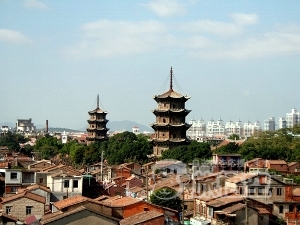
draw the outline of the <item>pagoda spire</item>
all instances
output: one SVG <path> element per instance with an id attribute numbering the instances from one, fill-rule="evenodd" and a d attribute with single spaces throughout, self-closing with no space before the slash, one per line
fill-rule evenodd
<path id="1" fill-rule="evenodd" d="M 99 107 L 99 93 L 97 96 L 97 110 Z"/>
<path id="2" fill-rule="evenodd" d="M 173 71 L 171 66 L 170 73 L 170 91 L 173 91 Z"/>

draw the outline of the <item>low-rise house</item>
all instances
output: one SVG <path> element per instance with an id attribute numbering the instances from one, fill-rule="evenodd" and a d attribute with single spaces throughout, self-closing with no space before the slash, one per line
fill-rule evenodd
<path id="1" fill-rule="evenodd" d="M 192 218 L 190 220 L 192 225 L 193 224 L 198 224 L 196 225 L 208 224 L 212 222 L 213 214 L 212 208 L 208 207 L 207 203 L 216 199 L 220 199 L 222 197 L 226 196 L 226 197 L 230 196 L 234 196 L 236 194 L 236 190 L 231 188 L 221 187 L 223 188 L 220 188 L 205 192 L 201 194 L 201 195 L 194 198 L 194 214 Z"/>
<path id="2" fill-rule="evenodd" d="M 1 203 L 3 212 L 4 212 L 9 215 L 11 215 L 17 218 L 22 221 L 24 221 L 28 216 L 33 215 L 40 218 L 45 214 L 45 205 L 46 201 L 45 197 L 32 193 L 28 191 L 23 191 L 19 193 L 8 197 L 3 198 Z"/>
<path id="3" fill-rule="evenodd" d="M 285 195 L 283 200 L 279 201 L 274 201 L 273 204 L 273 210 L 274 214 L 280 218 L 284 219 L 287 223 L 287 225 L 296 224 L 298 220 L 299 222 L 300 216 L 300 187 L 292 184 L 288 185 L 286 185 L 285 190 Z"/>
<path id="4" fill-rule="evenodd" d="M 54 166 L 50 160 L 43 160 L 36 162 L 29 165 L 28 166 L 29 171 L 31 169 L 33 169 L 37 171 L 41 171 L 52 166 Z"/>
<path id="5" fill-rule="evenodd" d="M 103 183 L 103 189 L 104 189 L 103 193 L 108 196 L 112 197 L 117 196 L 125 196 L 125 192 L 126 192 L 125 188 L 120 185 L 113 182 L 109 182 L 111 183 Z"/>
<path id="6" fill-rule="evenodd" d="M 225 187 L 231 188 L 237 191 L 237 193 L 250 198 L 255 199 L 266 204 L 271 204 L 275 201 L 284 201 L 285 195 L 285 188 L 286 184 L 278 179 L 272 177 L 267 173 L 241 173 L 226 179 L 225 183 Z"/>
<path id="7" fill-rule="evenodd" d="M 260 158 L 254 158 L 254 159 L 247 161 L 244 163 L 244 170 L 245 172 L 249 172 L 249 169 L 252 168 L 266 168 L 266 166 L 265 161 L 267 160 Z"/>
<path id="8" fill-rule="evenodd" d="M 33 171 L 28 170 L 12 169 L 6 169 L 5 172 L 5 191 L 4 195 L 7 196 L 8 196 L 12 195 L 16 193 L 18 189 L 26 187 L 35 183 L 36 182 L 35 177 L 35 172 Z"/>
<path id="9" fill-rule="evenodd" d="M 51 189 L 52 193 L 52 197 L 51 201 L 56 201 L 60 200 L 77 195 L 82 195 L 83 182 L 83 178 L 81 174 L 61 171 L 56 173 L 47 175 L 47 186 Z"/>
<path id="10" fill-rule="evenodd" d="M 24 191 L 30 192 L 43 197 L 45 198 L 45 211 L 48 212 L 46 211 L 50 210 L 50 203 L 51 191 L 49 187 L 47 187 L 40 185 L 34 184 L 29 186 L 24 189 L 20 189 L 19 188 L 18 193 L 20 193 Z"/>
<path id="11" fill-rule="evenodd" d="M 295 175 L 300 175 L 300 162 L 292 162 L 288 164 L 288 174 Z"/>
<path id="12" fill-rule="evenodd" d="M 278 172 L 283 175 L 287 175 L 288 171 L 288 164 L 283 160 L 266 160 L 266 166 L 268 169 L 269 170 L 274 170 Z"/>
<path id="13" fill-rule="evenodd" d="M 141 181 L 137 176 L 136 177 L 133 173 L 130 177 L 125 180 L 126 185 L 126 189 L 129 189 L 133 187 L 141 187 L 139 188 L 143 187 L 142 179 Z"/>

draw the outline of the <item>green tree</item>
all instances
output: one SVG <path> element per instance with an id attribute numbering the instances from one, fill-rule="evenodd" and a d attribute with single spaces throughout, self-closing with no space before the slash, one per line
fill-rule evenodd
<path id="1" fill-rule="evenodd" d="M 228 139 L 233 140 L 240 140 L 240 139 L 239 135 L 235 134 L 231 134 L 228 138 Z"/>
<path id="2" fill-rule="evenodd" d="M 28 141 L 23 135 L 10 132 L 7 132 L 7 133 L 0 137 L 0 146 L 7 146 L 9 150 L 14 150 L 19 151 L 20 149 L 20 143 L 24 143 Z"/>
<path id="3" fill-rule="evenodd" d="M 174 148 L 166 150 L 162 153 L 162 159 L 176 159 L 181 161 L 185 163 L 187 163 L 191 162 L 196 159 L 209 159 L 212 155 L 211 148 L 210 150 L 210 145 L 207 143 L 192 141 L 189 145 L 183 146 L 181 146 Z"/>
<path id="4" fill-rule="evenodd" d="M 150 197 L 150 201 L 154 204 L 165 207 L 177 210 L 181 210 L 182 208 L 182 201 L 178 196 L 177 192 L 173 189 L 168 187 L 164 187 L 153 192 L 151 196 Z"/>
<path id="5" fill-rule="evenodd" d="M 40 152 L 42 158 L 45 159 L 50 159 L 59 153 L 59 151 L 62 147 L 62 143 L 55 137 L 48 135 L 44 136 L 44 137 L 37 139 L 36 143 L 34 147 L 34 151 L 36 152 Z"/>
<path id="6" fill-rule="evenodd" d="M 107 159 L 110 164 L 120 164 L 125 162 L 132 161 L 142 163 L 147 161 L 147 155 L 152 154 L 152 147 L 151 143 L 146 136 L 141 134 L 137 135 L 131 132 L 122 132 L 124 133 L 117 134 L 110 138 L 106 143 L 101 143 L 106 145 L 105 152 L 105 159 Z"/>
<path id="7" fill-rule="evenodd" d="M 222 154 L 231 153 L 235 154 L 233 153 L 238 153 L 238 152 L 240 148 L 240 147 L 237 143 L 233 142 L 230 142 L 226 145 L 222 145 L 224 146 L 218 147 L 215 151 L 215 153 Z"/>

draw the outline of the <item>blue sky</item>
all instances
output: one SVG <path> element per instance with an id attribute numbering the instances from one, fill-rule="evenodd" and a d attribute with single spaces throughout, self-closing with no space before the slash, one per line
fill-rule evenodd
<path id="1" fill-rule="evenodd" d="M 174 90 L 191 97 L 185 107 L 192 110 L 187 119 L 222 120 L 262 121 L 274 116 L 276 120 L 294 107 L 300 110 L 299 94 L 300 72 L 300 1 L 296 0 L 283 1 L 275 0 L 228 0 L 187 0 L 113 1 L 87 0 L 83 1 L 39 0 L 0 0 L 0 64 L 1 94 L 0 103 L 1 107 L 0 122 L 14 122 L 18 119 L 32 118 L 35 124 L 44 124 L 47 119 L 50 126 L 78 129 L 87 124 L 88 112 L 96 107 L 96 96 L 100 95 L 100 107 L 108 112 L 107 118 L 111 121 L 131 120 L 144 125 L 149 125 L 156 120 L 151 111 L 157 106 L 152 96 L 162 93 L 168 89 L 166 83 L 171 65 L 176 79 Z"/>

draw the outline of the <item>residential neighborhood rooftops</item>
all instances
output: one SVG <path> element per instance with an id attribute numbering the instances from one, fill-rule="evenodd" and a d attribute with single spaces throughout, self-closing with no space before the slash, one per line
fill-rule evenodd
<path id="1" fill-rule="evenodd" d="M 164 214 L 160 212 L 154 210 L 150 210 L 148 211 L 144 211 L 136 214 L 127 218 L 123 219 L 120 221 L 120 225 L 131 225 L 142 224 L 142 223 L 155 218 L 159 217 L 164 216 Z"/>
<path id="2" fill-rule="evenodd" d="M 109 198 L 105 200 L 102 201 L 103 204 L 106 205 L 113 207 L 123 207 L 134 204 L 138 202 L 143 201 L 141 200 L 136 198 L 130 197 L 124 197 L 118 196 L 118 198 Z"/>

